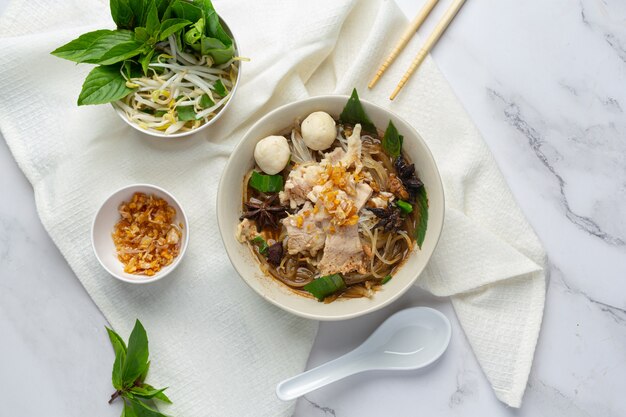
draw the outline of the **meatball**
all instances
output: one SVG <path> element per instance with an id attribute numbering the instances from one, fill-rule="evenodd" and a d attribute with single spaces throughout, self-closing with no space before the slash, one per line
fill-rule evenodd
<path id="1" fill-rule="evenodd" d="M 255 148 L 254 155 L 255 160 L 260 169 L 267 174 L 272 175 L 279 173 L 287 166 L 291 155 L 290 147 L 285 137 L 281 136 L 268 136 L 258 142 Z"/>
<path id="2" fill-rule="evenodd" d="M 306 145 L 311 149 L 320 151 L 328 149 L 332 144 L 336 138 L 335 120 L 326 112 L 319 111 L 310 114 L 302 123 L 301 128 L 302 137 Z"/>

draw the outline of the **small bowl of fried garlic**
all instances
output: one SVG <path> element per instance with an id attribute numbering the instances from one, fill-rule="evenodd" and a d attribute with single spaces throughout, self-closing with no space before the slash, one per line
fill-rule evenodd
<path id="1" fill-rule="evenodd" d="M 105 270 L 121 281 L 136 284 L 144 284 L 156 281 L 164 277 L 176 268 L 184 255 L 189 239 L 188 221 L 182 207 L 173 195 L 161 188 L 151 184 L 136 184 L 121 188 L 109 196 L 100 207 L 93 221 L 91 234 L 93 250 L 98 260 Z"/>

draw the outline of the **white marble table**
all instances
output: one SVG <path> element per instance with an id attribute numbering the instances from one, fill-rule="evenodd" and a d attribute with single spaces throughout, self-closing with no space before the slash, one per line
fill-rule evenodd
<path id="1" fill-rule="evenodd" d="M 297 404 L 297 417 L 333 416 L 345 417 L 436 415 L 543 416 L 626 416 L 626 212 L 626 36 L 626 2 L 619 0 L 479 0 L 469 0 L 432 55 L 485 137 L 518 201 L 545 246 L 550 257 L 550 279 L 544 321 L 523 406 L 520 410 L 509 409 L 495 399 L 459 326 L 449 303 L 415 290 L 387 309 L 349 323 L 322 323 L 308 366 L 315 366 L 353 348 L 391 312 L 416 304 L 434 306 L 453 320 L 453 338 L 449 350 L 439 363 L 423 372 L 377 373 L 355 376 L 310 394 Z M 0 141 L 0 350 L 0 416 L 119 416 L 119 406 L 105 404 L 111 390 L 108 377 L 113 355 L 102 329 L 106 323 L 40 224 L 30 186 L 12 158 L 4 142 Z M 423 2 L 398 0 L 410 17 Z M 451 0 L 443 0 L 434 12 L 439 15 Z M 7 1 L 0 0 L 0 13 Z M 420 32 L 427 33 L 430 23 Z"/>

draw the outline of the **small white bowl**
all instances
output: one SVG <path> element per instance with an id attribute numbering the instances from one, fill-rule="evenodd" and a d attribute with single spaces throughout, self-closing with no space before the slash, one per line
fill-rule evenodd
<path id="1" fill-rule="evenodd" d="M 91 235 L 92 246 L 96 257 L 105 270 L 118 279 L 125 282 L 135 284 L 145 284 L 157 281 L 172 272 L 180 262 L 184 255 L 188 244 L 189 236 L 189 228 L 187 218 L 182 207 L 174 196 L 158 186 L 147 184 L 134 184 L 122 188 L 116 191 L 105 200 L 96 214 L 93 221 Z M 124 272 L 124 267 L 117 257 L 116 249 L 112 238 L 112 234 L 115 225 L 120 219 L 118 208 L 122 202 L 129 201 L 136 192 L 155 195 L 163 199 L 176 210 L 175 224 L 183 223 L 180 252 L 170 265 L 164 267 L 153 276 L 131 274 Z"/>
<path id="2" fill-rule="evenodd" d="M 233 87 L 230 98 L 222 108 L 218 112 L 215 117 L 197 128 L 188 131 L 169 134 L 161 133 L 145 129 L 130 120 L 122 109 L 112 103 L 113 108 L 120 118 L 130 126 L 140 132 L 150 136 L 161 138 L 178 138 L 188 136 L 196 133 L 206 128 L 216 122 L 230 105 L 233 100 L 241 78 L 242 68 L 241 60 L 237 62 L 238 69 L 237 78 Z M 235 56 L 239 56 L 238 44 L 234 35 L 225 21 L 220 16 L 220 21 L 225 31 L 233 40 Z"/>
<path id="3" fill-rule="evenodd" d="M 289 312 L 302 317 L 319 320 L 342 320 L 356 317 L 379 309 L 397 299 L 414 284 L 426 266 L 438 242 L 443 227 L 444 209 L 444 195 L 442 183 L 435 161 L 427 145 L 415 129 L 400 117 L 386 109 L 363 100 L 363 107 L 375 125 L 380 129 L 385 129 L 390 119 L 404 138 L 403 150 L 415 164 L 417 173 L 425 185 L 429 199 L 428 226 L 422 248 L 414 250 L 391 280 L 371 298 L 340 299 L 328 304 L 321 303 L 313 299 L 299 295 L 282 283 L 261 271 L 259 264 L 247 246 L 238 242 L 234 236 L 242 209 L 242 181 L 247 172 L 255 165 L 253 153 L 257 142 L 267 136 L 284 131 L 291 126 L 296 118 L 302 119 L 314 111 L 326 111 L 334 117 L 339 115 L 348 100 L 349 96 L 318 96 L 282 106 L 265 115 L 251 127 L 231 154 L 220 180 L 217 198 L 217 212 L 218 224 L 227 254 L 238 273 L 251 288 L 268 301 Z"/>

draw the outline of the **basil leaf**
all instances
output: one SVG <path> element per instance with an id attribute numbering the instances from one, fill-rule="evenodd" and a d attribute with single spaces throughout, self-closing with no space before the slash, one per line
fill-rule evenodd
<path id="1" fill-rule="evenodd" d="M 415 206 L 416 214 L 416 227 L 414 236 L 419 247 L 421 249 L 424 241 L 427 228 L 428 218 L 428 199 L 426 190 L 424 185 L 418 189 Z"/>
<path id="2" fill-rule="evenodd" d="M 84 34 L 51 52 L 52 55 L 79 63 L 86 62 L 93 63 L 113 47 L 119 44 L 133 40 L 133 33 L 126 30 L 98 30 Z"/>
<path id="3" fill-rule="evenodd" d="M 120 72 L 120 66 L 116 65 L 114 66 L 99 66 L 93 69 L 88 75 L 83 84 L 81 92 L 78 99 L 78 105 L 102 104 L 116 101 L 124 97 L 134 90 L 126 86 L 126 81 Z"/>
<path id="4" fill-rule="evenodd" d="M 150 36 L 146 28 L 142 27 L 137 27 L 134 29 L 135 39 L 135 40 L 141 42 L 145 43 L 149 40 Z"/>
<path id="5" fill-rule="evenodd" d="M 157 6 L 155 0 L 150 0 L 147 13 L 146 22 L 146 30 L 150 36 L 156 39 L 158 31 L 160 27 L 160 23 L 159 19 Z"/>
<path id="6" fill-rule="evenodd" d="M 233 43 L 232 38 L 226 33 L 221 24 L 219 17 L 214 8 L 210 0 L 203 0 L 201 1 L 203 8 L 203 14 L 206 26 L 205 32 L 208 37 L 212 37 L 216 38 L 229 47 Z"/>
<path id="7" fill-rule="evenodd" d="M 268 192 L 278 192 L 283 190 L 283 177 L 280 175 L 265 175 L 255 171 L 252 173 L 248 183 L 249 186 L 261 192 L 267 193 Z"/>
<path id="8" fill-rule="evenodd" d="M 234 47 L 232 44 L 227 46 L 218 39 L 204 36 L 201 39 L 201 48 L 200 50 L 203 55 L 209 55 L 212 59 L 215 64 L 219 65 L 227 62 L 233 57 L 234 53 Z"/>
<path id="9" fill-rule="evenodd" d="M 137 381 L 141 382 L 142 383 L 144 382 L 149 370 L 151 361 L 148 361 L 146 365 L 146 367 L 142 373 L 138 378 Z"/>
<path id="10" fill-rule="evenodd" d="M 123 388 L 122 377 L 122 373 L 126 356 L 127 349 L 125 344 L 121 337 L 110 328 L 106 327 L 108 334 L 110 340 L 114 349 L 115 355 L 115 359 L 112 372 L 112 384 L 116 389 L 120 390 Z"/>
<path id="11" fill-rule="evenodd" d="M 93 63 L 104 65 L 109 65 L 117 63 L 133 57 L 143 52 L 145 48 L 145 44 L 136 40 L 132 40 L 127 42 L 121 43 L 113 47 Z"/>
<path id="12" fill-rule="evenodd" d="M 118 28 L 129 29 L 133 29 L 134 18 L 134 14 L 131 8 L 130 8 L 128 0 L 110 0 L 110 7 L 111 15 Z"/>
<path id="13" fill-rule="evenodd" d="M 160 28 L 159 41 L 165 40 L 171 35 L 181 30 L 185 27 L 191 24 L 191 22 L 184 19 L 175 18 L 171 19 L 168 19 L 162 22 Z"/>
<path id="14" fill-rule="evenodd" d="M 146 76 L 148 73 L 148 67 L 151 62 L 153 55 L 155 51 L 156 50 L 152 49 L 147 53 L 142 55 L 139 59 L 139 63 L 141 64 L 143 72 Z"/>
<path id="15" fill-rule="evenodd" d="M 130 8 L 131 8 L 135 17 L 135 26 L 145 27 L 145 25 L 147 10 L 146 0 L 128 0 Z"/>
<path id="16" fill-rule="evenodd" d="M 130 389 L 130 393 L 131 392 L 135 398 L 136 397 L 147 399 L 151 399 L 155 398 L 171 404 L 171 400 L 162 392 L 168 388 L 156 389 L 148 384 L 144 384 L 141 386 L 137 386 Z"/>
<path id="17" fill-rule="evenodd" d="M 365 112 L 359 99 L 356 87 L 340 115 L 340 120 L 346 123 L 357 124 L 359 122 L 364 130 L 372 133 L 376 133 L 376 128 Z"/>
<path id="18" fill-rule="evenodd" d="M 169 15 L 171 15 L 171 7 L 170 9 L 171 0 L 155 0 L 158 12 L 158 15 L 161 20 L 165 20 L 169 18 Z"/>
<path id="19" fill-rule="evenodd" d="M 138 78 L 142 76 L 142 71 L 141 67 L 138 63 L 134 61 L 126 60 L 122 65 L 122 70 L 126 76 L 127 79 Z"/>
<path id="20" fill-rule="evenodd" d="M 309 292 L 320 301 L 322 301 L 328 296 L 347 287 L 340 274 L 332 274 L 334 275 L 329 275 L 318 278 L 312 281 L 303 287 L 303 289 Z"/>
<path id="21" fill-rule="evenodd" d="M 219 79 L 213 84 L 214 90 L 219 96 L 224 97 L 226 94 L 226 90 L 221 79 Z"/>
<path id="22" fill-rule="evenodd" d="M 197 115 L 192 104 L 188 106 L 184 106 L 178 107 L 176 109 L 179 121 L 184 121 L 195 120 L 197 119 Z"/>
<path id="23" fill-rule="evenodd" d="M 140 321 L 137 320 L 129 338 L 126 360 L 123 372 L 123 382 L 126 387 L 132 386 L 136 380 L 146 369 L 149 355 L 148 346 L 148 341 L 146 332 Z"/>
<path id="24" fill-rule="evenodd" d="M 211 107 L 215 105 L 214 101 L 213 101 L 206 93 L 202 95 L 199 101 L 199 106 L 203 109 L 205 109 Z"/>
<path id="25" fill-rule="evenodd" d="M 396 128 L 390 120 L 382 140 L 382 146 L 385 151 L 390 157 L 395 158 L 400 156 L 403 142 L 403 136 L 399 134 Z"/>
<path id="26" fill-rule="evenodd" d="M 122 412 L 121 417 L 137 417 L 132 408 L 128 402 L 124 401 L 124 404 Z"/>
<path id="27" fill-rule="evenodd" d="M 132 398 L 134 399 L 129 399 L 130 406 L 137 417 L 168 417 L 152 408 L 140 400 Z"/>
<path id="28" fill-rule="evenodd" d="M 201 9 L 195 5 L 186 1 L 180 0 L 176 0 L 172 3 L 171 7 L 177 17 L 180 18 L 195 22 L 202 18 L 203 14 Z"/>

